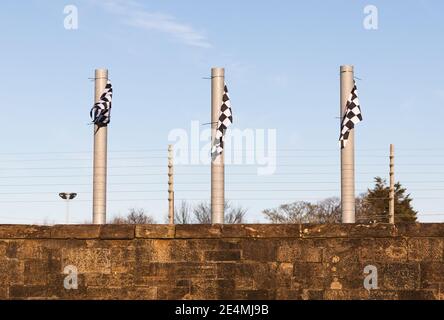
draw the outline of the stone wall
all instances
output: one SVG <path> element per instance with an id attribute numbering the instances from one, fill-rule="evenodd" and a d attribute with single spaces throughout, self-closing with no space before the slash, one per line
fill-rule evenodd
<path id="1" fill-rule="evenodd" d="M 0 299 L 435 299 L 444 298 L 444 265 L 443 261 L 444 241 L 444 224 L 417 224 L 392 226 L 384 224 L 380 225 L 204 225 L 142 225 L 138 226 L 120 225 L 64 225 L 54 226 L 0 225 Z M 367 291 L 364 287 L 364 268 L 368 265 L 376 266 L 378 274 L 378 289 Z M 78 273 L 78 289 L 66 289 L 64 283 L 67 276 L 66 266 L 74 266 Z"/>

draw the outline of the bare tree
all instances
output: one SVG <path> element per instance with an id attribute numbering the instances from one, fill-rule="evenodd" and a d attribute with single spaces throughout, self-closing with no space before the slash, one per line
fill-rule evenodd
<path id="1" fill-rule="evenodd" d="M 225 201 L 224 206 L 225 211 L 224 220 L 226 224 L 239 224 L 244 222 L 244 218 L 248 210 L 242 207 L 236 207 L 232 205 L 229 201 Z M 194 208 L 193 212 L 196 223 L 203 224 L 211 224 L 211 205 L 207 202 L 202 202 L 197 204 Z"/>
<path id="2" fill-rule="evenodd" d="M 145 210 L 142 208 L 133 208 L 129 209 L 129 212 L 126 217 L 118 216 L 114 218 L 111 222 L 113 224 L 151 224 L 155 223 L 155 221 L 153 217 L 145 213 Z"/>
<path id="3" fill-rule="evenodd" d="M 314 219 L 316 223 L 340 223 L 342 215 L 341 208 L 341 200 L 337 197 L 332 197 L 321 201 L 316 204 L 315 208 L 316 208 L 315 212 L 316 218 Z"/>
<path id="4" fill-rule="evenodd" d="M 207 202 L 200 202 L 195 206 L 193 210 L 194 220 L 199 224 L 210 224 L 211 222 L 211 205 Z"/>
<path id="5" fill-rule="evenodd" d="M 230 224 L 240 224 L 244 222 L 244 219 L 247 212 L 247 209 L 240 207 L 233 207 L 231 203 L 226 201 L 225 206 L 225 223 Z"/>
<path id="6" fill-rule="evenodd" d="M 333 197 L 335 198 L 328 198 L 322 201 L 316 203 L 312 203 L 303 201 L 299 201 L 288 204 L 283 204 L 277 208 L 264 210 L 263 213 L 271 223 L 338 223 L 341 219 L 341 207 L 339 198 Z"/>
<path id="7" fill-rule="evenodd" d="M 372 219 L 371 217 L 371 213 L 372 214 L 370 206 L 367 200 L 367 193 L 363 193 L 356 197 L 355 203 L 356 221 L 356 222 L 360 223 L 364 223 L 371 224 L 375 223 L 379 220 L 376 219 Z"/>
<path id="8" fill-rule="evenodd" d="M 211 204 L 207 202 L 200 202 L 193 206 L 185 201 L 181 201 L 180 206 L 175 208 L 175 224 L 211 224 Z M 245 216 L 248 210 L 240 206 L 237 207 L 232 205 L 229 201 L 225 201 L 225 215 L 224 219 L 226 224 L 239 224 L 244 222 Z M 167 224 L 169 220 L 167 215 L 165 218 Z"/>
<path id="9" fill-rule="evenodd" d="M 190 205 L 185 201 L 181 201 L 179 208 L 175 208 L 174 213 L 175 211 L 175 223 L 178 224 L 188 224 L 192 223 L 192 219 L 191 212 L 192 209 Z"/>
<path id="10" fill-rule="evenodd" d="M 311 218 L 313 217 L 314 205 L 308 202 L 300 201 L 288 204 L 283 204 L 277 208 L 264 210 L 263 213 L 266 217 L 272 223 L 307 223 L 311 222 Z"/>

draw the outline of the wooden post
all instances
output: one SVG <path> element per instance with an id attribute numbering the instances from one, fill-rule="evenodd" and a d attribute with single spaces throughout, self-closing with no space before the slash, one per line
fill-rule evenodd
<path id="1" fill-rule="evenodd" d="M 211 161 L 211 220 L 212 224 L 224 224 L 224 152 Z M 211 73 L 211 129 L 212 127 L 211 135 L 212 143 L 214 142 L 216 133 L 217 124 L 219 119 L 224 89 L 224 68 L 212 68 Z"/>
<path id="2" fill-rule="evenodd" d="M 107 180 L 107 125 L 94 125 L 94 149 L 93 172 L 93 224 L 106 224 L 106 186 Z M 99 101 L 108 80 L 108 69 L 95 69 L 95 102 Z"/>
<path id="3" fill-rule="evenodd" d="M 173 169 L 173 146 L 169 144 L 168 149 L 168 192 L 169 214 L 169 224 L 174 224 L 174 187 L 173 182 L 174 184 Z"/>
<path id="4" fill-rule="evenodd" d="M 390 174 L 389 172 L 390 178 L 389 201 L 389 222 L 392 224 L 396 223 L 395 222 L 395 184 L 394 163 L 394 145 L 390 143 Z"/>
<path id="5" fill-rule="evenodd" d="M 347 146 L 341 150 L 341 196 L 342 218 L 342 223 L 355 223 L 355 175 L 354 152 L 354 132 L 353 128 L 350 132 L 348 139 Z M 354 85 L 354 67 L 346 65 L 340 67 L 340 116 L 341 126 L 346 109 L 346 105 Z"/>

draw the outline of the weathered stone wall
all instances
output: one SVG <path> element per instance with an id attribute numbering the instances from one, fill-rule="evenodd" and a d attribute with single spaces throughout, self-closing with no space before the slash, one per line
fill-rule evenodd
<path id="1" fill-rule="evenodd" d="M 163 225 L 143 225 L 139 226 L 117 225 L 63 225 L 50 227 L 17 225 L 0 225 L 0 299 L 7 299 L 378 299 L 444 299 L 444 224 L 412 224 L 408 225 L 229 225 L 222 226 L 190 225 L 167 226 Z M 363 287 L 364 269 L 368 265 L 377 266 L 379 289 L 368 291 Z M 64 288 L 64 270 L 70 264 L 78 269 L 78 290 Z"/>

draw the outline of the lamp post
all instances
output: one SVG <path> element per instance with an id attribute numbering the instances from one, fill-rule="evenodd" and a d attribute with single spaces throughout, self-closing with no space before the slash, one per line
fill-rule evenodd
<path id="1" fill-rule="evenodd" d="M 60 198 L 62 198 L 66 203 L 66 224 L 69 224 L 69 201 L 73 199 L 77 196 L 77 193 L 62 192 L 60 193 L 59 194 Z"/>

